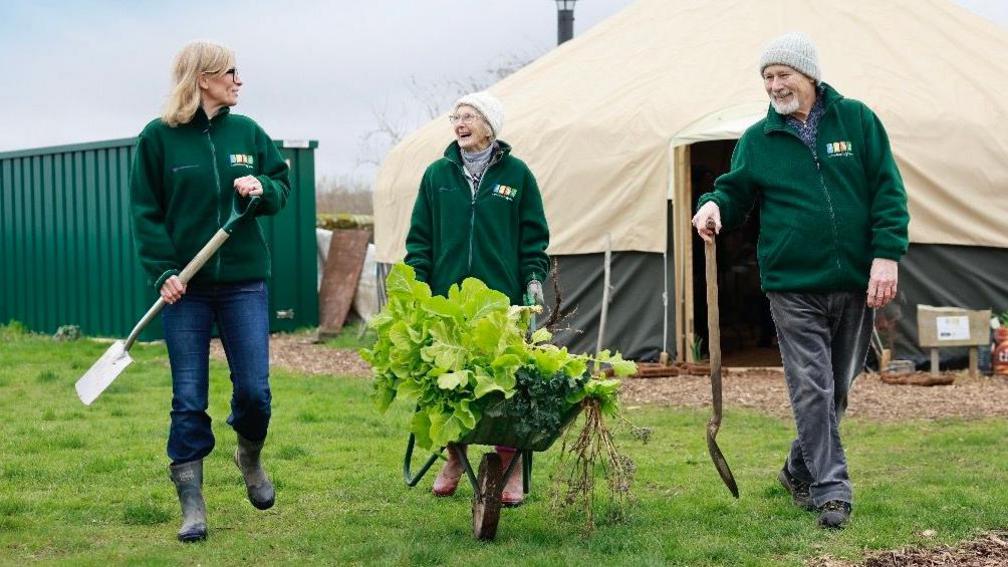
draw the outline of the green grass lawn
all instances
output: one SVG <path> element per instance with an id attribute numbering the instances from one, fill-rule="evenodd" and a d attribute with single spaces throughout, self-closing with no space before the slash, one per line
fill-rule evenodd
<path id="1" fill-rule="evenodd" d="M 497 541 L 481 544 L 471 538 L 470 488 L 464 485 L 454 498 L 433 499 L 428 477 L 415 490 L 404 487 L 401 471 L 408 408 L 399 403 L 385 416 L 372 409 L 367 380 L 275 372 L 272 378 L 274 406 L 265 462 L 277 485 L 277 505 L 266 513 L 252 509 L 231 458 L 235 437 L 226 423 L 230 386 L 225 365 L 213 363 L 211 409 L 219 446 L 204 465 L 210 536 L 204 544 L 183 545 L 175 541 L 179 513 L 164 454 L 171 392 L 164 346 L 142 345 L 133 348 L 134 364 L 89 408 L 77 401 L 72 384 L 108 346 L 86 340 L 61 343 L 0 328 L 0 565 L 33 561 L 81 564 L 258 564 L 505 565 L 509 564 L 634 565 L 795 565 L 824 554 L 856 560 L 871 550 L 957 542 L 989 529 L 1008 527 L 1008 452 L 1006 420 L 927 422 L 893 425 L 851 420 L 843 425 L 856 498 L 853 524 L 844 532 L 826 532 L 816 527 L 813 515 L 794 508 L 775 479 L 792 432 L 791 423 L 746 411 L 728 411 L 718 440 L 738 479 L 742 498 L 734 501 L 720 482 L 706 452 L 703 433 L 707 412 L 648 407 L 628 412 L 635 423 L 655 428 L 650 444 L 640 445 L 625 431 L 617 435 L 627 453 L 637 461 L 636 503 L 626 523 L 601 525 L 591 537 L 582 537 L 579 517 L 553 513 L 543 493 L 556 449 L 538 456 L 533 481 L 534 495 L 524 507 L 503 511 Z M 917 535 L 928 528 L 938 531 L 933 540 Z"/>

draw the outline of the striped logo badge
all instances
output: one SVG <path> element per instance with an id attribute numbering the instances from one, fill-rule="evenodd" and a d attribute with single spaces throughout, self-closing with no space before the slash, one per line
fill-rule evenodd
<path id="1" fill-rule="evenodd" d="M 503 198 L 509 201 L 513 201 L 518 195 L 518 190 L 512 187 L 500 184 L 498 184 L 493 188 L 492 194 L 498 197 Z"/>
<path id="2" fill-rule="evenodd" d="M 254 156 L 247 154 L 230 154 L 229 157 L 230 164 L 233 166 L 238 166 L 252 168 L 254 165 Z"/>
<path id="3" fill-rule="evenodd" d="M 849 141 L 836 141 L 838 142 L 826 143 L 826 152 L 828 157 L 836 157 L 853 156 L 853 144 Z"/>

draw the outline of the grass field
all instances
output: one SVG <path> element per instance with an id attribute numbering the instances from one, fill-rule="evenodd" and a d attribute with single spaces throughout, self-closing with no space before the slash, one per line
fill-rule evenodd
<path id="1" fill-rule="evenodd" d="M 537 459 L 531 500 L 520 509 L 504 510 L 496 542 L 479 544 L 471 537 L 470 488 L 464 485 L 454 498 L 435 499 L 429 495 L 430 477 L 414 490 L 402 485 L 401 468 L 408 408 L 401 404 L 384 416 L 372 409 L 367 380 L 322 376 L 304 376 L 276 370 L 272 377 L 274 406 L 265 462 L 277 485 L 277 505 L 266 513 L 252 509 L 230 457 L 235 439 L 226 423 L 230 386 L 225 365 L 212 365 L 211 413 L 219 445 L 204 465 L 210 540 L 187 546 L 175 542 L 178 509 L 164 456 L 171 386 L 163 345 L 140 345 L 132 350 L 136 362 L 89 408 L 76 399 L 72 384 L 108 346 L 91 341 L 59 342 L 0 326 L 0 564 L 32 562 L 86 564 L 219 564 L 572 565 L 797 565 L 824 554 L 856 560 L 870 550 L 958 542 L 985 530 L 1008 527 L 1008 450 L 1005 420 L 884 424 L 851 420 L 843 425 L 856 499 L 852 526 L 838 533 L 815 528 L 814 516 L 794 508 L 775 479 L 792 432 L 791 423 L 746 411 L 728 411 L 718 440 L 739 481 L 742 499 L 733 501 L 718 479 L 704 447 L 705 412 L 660 408 L 628 409 L 632 421 L 655 428 L 650 444 L 641 445 L 624 432 L 618 436 L 625 451 L 637 461 L 636 503 L 626 523 L 601 525 L 591 537 L 581 536 L 579 517 L 552 512 L 544 491 L 556 448 Z M 938 532 L 932 539 L 918 535 L 928 529 Z"/>

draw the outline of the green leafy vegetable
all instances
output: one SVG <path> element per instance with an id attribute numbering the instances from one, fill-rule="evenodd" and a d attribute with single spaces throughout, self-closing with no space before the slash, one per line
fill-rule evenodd
<path id="1" fill-rule="evenodd" d="M 506 411 L 518 428 L 539 428 L 558 424 L 573 406 L 589 398 L 597 401 L 604 414 L 616 414 L 619 380 L 597 379 L 588 374 L 589 362 L 611 366 L 617 378 L 636 373 L 635 364 L 605 350 L 595 358 L 575 354 L 549 343 L 552 334 L 542 328 L 527 336 L 534 307 L 511 306 L 506 296 L 472 277 L 450 288 L 446 297 L 432 295 L 429 287 L 416 279 L 413 268 L 401 263 L 394 266 L 386 282 L 388 302 L 370 324 L 379 338 L 371 348 L 360 350 L 362 358 L 372 365 L 375 379 L 373 399 L 382 412 L 397 398 L 417 405 L 410 427 L 421 447 L 428 448 L 458 441 L 474 429 L 488 403 L 518 396 Z"/>

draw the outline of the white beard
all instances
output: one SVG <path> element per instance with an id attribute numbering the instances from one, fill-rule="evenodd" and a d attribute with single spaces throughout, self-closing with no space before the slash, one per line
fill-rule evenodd
<path id="1" fill-rule="evenodd" d="M 771 105 L 778 114 L 785 115 L 789 115 L 795 112 L 800 108 L 800 104 L 796 96 L 792 95 L 790 101 L 785 103 L 779 102 L 774 98 L 771 97 Z"/>

